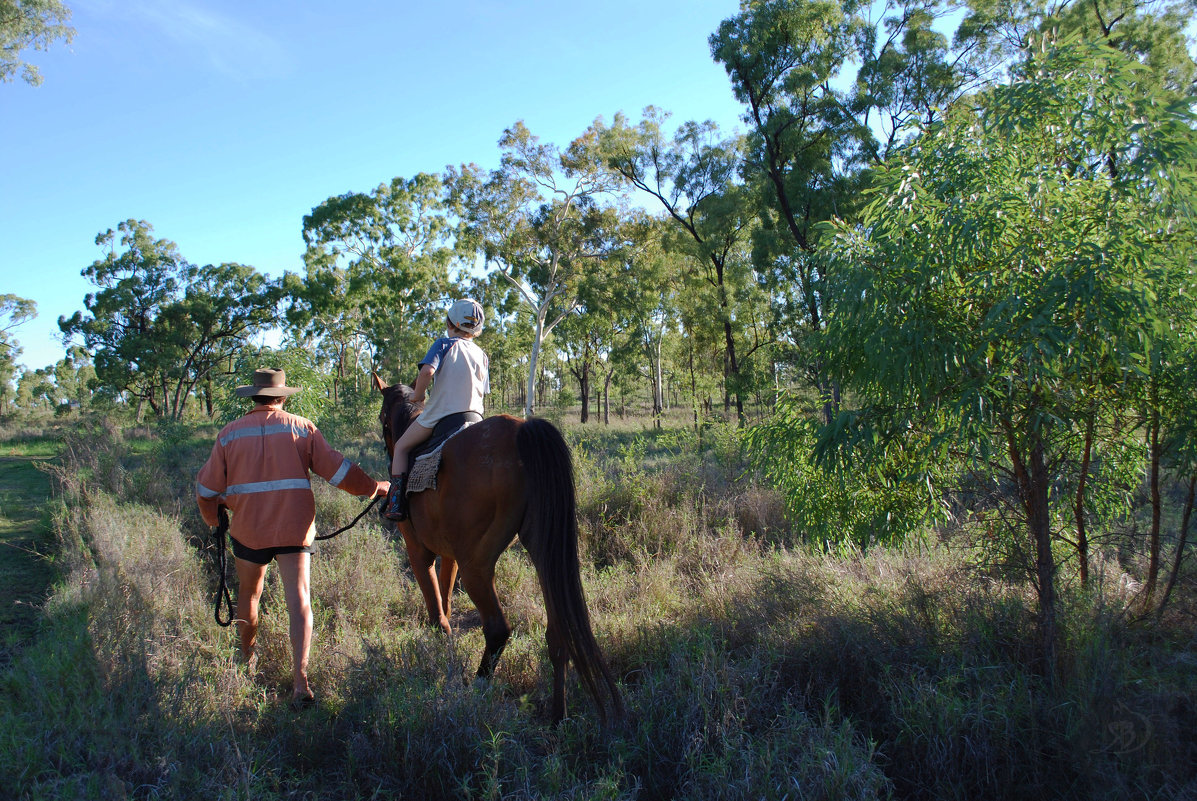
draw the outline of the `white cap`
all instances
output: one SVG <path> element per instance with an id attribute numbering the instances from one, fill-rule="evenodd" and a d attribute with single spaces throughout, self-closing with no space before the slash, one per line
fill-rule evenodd
<path id="1" fill-rule="evenodd" d="M 484 319 L 482 306 L 475 300 L 466 298 L 456 301 L 449 309 L 447 315 L 450 322 L 458 328 L 468 333 L 476 335 L 482 330 Z"/>

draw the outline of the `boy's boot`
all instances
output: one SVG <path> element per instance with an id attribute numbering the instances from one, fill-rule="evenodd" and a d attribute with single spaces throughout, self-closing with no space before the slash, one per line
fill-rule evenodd
<path id="1" fill-rule="evenodd" d="M 386 519 L 394 521 L 403 521 L 408 519 L 408 507 L 406 491 L 407 472 L 396 476 L 392 476 L 390 489 L 382 515 Z"/>

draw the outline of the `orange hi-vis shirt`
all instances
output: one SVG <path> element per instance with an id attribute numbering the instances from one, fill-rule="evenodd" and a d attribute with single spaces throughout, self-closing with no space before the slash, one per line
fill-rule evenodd
<path id="1" fill-rule="evenodd" d="M 259 407 L 221 429 L 209 458 L 197 476 L 197 500 L 202 517 L 210 527 L 218 524 L 218 508 L 222 503 L 231 510 L 230 534 L 245 546 L 256 549 L 313 544 L 315 534 L 315 505 L 308 471 L 314 472 L 332 485 L 356 496 L 372 496 L 379 484 L 331 447 L 311 420 L 274 408 Z"/>

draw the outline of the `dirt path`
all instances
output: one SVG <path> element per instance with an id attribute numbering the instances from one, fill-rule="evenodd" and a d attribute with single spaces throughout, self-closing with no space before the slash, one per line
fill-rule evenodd
<path id="1" fill-rule="evenodd" d="M 49 497 L 50 485 L 48 476 L 36 468 L 36 462 L 44 461 L 45 457 L 7 455 L 0 457 L 0 666 L 6 665 L 15 653 L 32 635 L 36 627 L 41 605 L 46 599 L 52 577 L 52 569 L 43 554 L 48 550 L 46 533 L 39 531 L 38 522 L 42 506 Z"/>

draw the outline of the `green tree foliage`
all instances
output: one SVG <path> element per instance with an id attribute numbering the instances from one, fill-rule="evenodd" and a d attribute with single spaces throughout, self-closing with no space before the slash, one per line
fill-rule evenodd
<path id="1" fill-rule="evenodd" d="M 576 313 L 567 316 L 556 330 L 554 341 L 579 386 L 580 422 L 589 421 L 591 399 L 601 400 L 604 411 L 604 422 L 609 420 L 609 389 L 619 360 L 639 362 L 640 346 L 649 343 L 645 352 L 650 368 L 643 373 L 649 380 L 654 401 L 654 417 L 659 415 L 660 333 L 658 325 L 643 326 L 648 319 L 659 319 L 659 301 L 655 301 L 653 287 L 662 281 L 659 225 L 646 214 L 628 212 L 622 237 L 629 246 L 620 253 L 596 262 L 579 284 Z"/>
<path id="2" fill-rule="evenodd" d="M 171 241 L 153 238 L 153 228 L 144 221 L 129 220 L 97 236 L 95 243 L 109 251 L 81 273 L 101 290 L 85 296 L 86 311 L 59 318 L 59 327 L 67 338 L 81 337 L 85 348 L 94 355 L 97 382 L 110 390 L 149 405 L 156 415 L 178 421 L 195 389 L 222 368 L 251 335 L 277 322 L 275 310 L 282 293 L 278 286 L 250 267 L 236 264 L 197 267 L 186 262 Z"/>
<path id="3" fill-rule="evenodd" d="M 500 168 L 489 173 L 472 164 L 450 172 L 446 180 L 452 191 L 455 210 L 462 220 L 458 233 L 460 243 L 481 255 L 485 262 L 516 289 L 532 319 L 534 333 L 528 364 L 525 416 L 533 414 L 538 360 L 544 341 L 558 324 L 578 308 L 579 284 L 594 264 L 628 245 L 622 214 L 616 206 L 600 202 L 615 186 L 614 178 L 587 156 L 592 145 L 583 138 L 564 151 L 551 144 L 543 144 L 520 121 L 505 131 L 500 140 Z"/>
<path id="4" fill-rule="evenodd" d="M 11 340 L 11 332 L 18 327 L 36 316 L 37 305 L 35 301 L 23 298 L 13 294 L 0 294 L 0 351 L 5 351 L 15 347 L 15 343 Z"/>
<path id="5" fill-rule="evenodd" d="M 1102 0 L 1051 2 L 1044 0 L 1024 0 L 1014 3 L 1003 0 L 971 0 L 956 33 L 956 39 L 968 70 L 978 76 L 1000 72 L 1001 67 L 1019 62 L 1024 52 L 1044 34 L 1076 35 L 1091 41 L 1101 41 L 1132 56 L 1148 69 L 1138 77 L 1156 84 L 1157 89 L 1182 95 L 1192 94 L 1197 68 L 1188 52 L 1185 31 L 1197 11 L 1197 3 L 1192 0 Z"/>
<path id="6" fill-rule="evenodd" d="M 22 60 L 22 54 L 32 49 L 45 51 L 57 40 L 61 39 L 68 43 L 73 39 L 75 31 L 66 24 L 72 12 L 59 0 L 0 0 L 0 83 L 12 81 L 17 74 L 30 85 L 38 85 L 43 80 L 37 67 Z"/>
<path id="7" fill-rule="evenodd" d="M 713 293 L 724 346 L 725 407 L 734 396 L 737 418 L 744 419 L 744 399 L 750 383 L 741 363 L 750 352 L 770 343 L 773 337 L 765 328 L 748 326 L 745 322 L 770 316 L 752 307 L 754 283 L 748 245 L 757 219 L 750 194 L 740 178 L 744 142 L 738 137 L 722 138 L 713 122 L 682 124 L 670 140 L 661 131 L 667 115 L 649 106 L 640 124 L 631 127 L 623 116 L 617 114 L 610 128 L 597 121 L 590 131 L 597 144 L 597 158 L 634 187 L 658 201 L 673 224 L 667 241 L 674 249 L 687 254 L 709 292 Z M 750 341 L 743 343 L 746 331 L 752 334 Z"/>
<path id="8" fill-rule="evenodd" d="M 325 422 L 335 406 L 334 387 L 335 375 L 328 371 L 316 353 L 304 345 L 292 343 L 279 348 L 259 348 L 250 346 L 241 349 L 233 356 L 230 370 L 214 388 L 214 403 L 217 421 L 223 424 L 230 422 L 248 412 L 253 405 L 250 400 L 235 394 L 235 387 L 251 383 L 254 370 L 261 368 L 281 369 L 285 371 L 288 386 L 299 387 L 301 391 L 289 397 L 286 406 L 287 411 L 303 416 L 321 425 Z"/>
<path id="9" fill-rule="evenodd" d="M 85 410 L 90 407 L 93 393 L 92 389 L 96 382 L 96 374 L 95 369 L 86 351 L 82 347 L 74 346 L 68 349 L 64 357 L 54 365 L 54 382 L 57 389 L 58 412 L 66 414 L 73 409 Z"/>
<path id="10" fill-rule="evenodd" d="M 52 379 L 52 372 L 47 368 L 39 368 L 35 370 L 24 369 L 18 378 L 16 393 L 18 406 L 23 409 L 48 411 L 55 406 L 55 389 Z"/>
<path id="11" fill-rule="evenodd" d="M 448 274 L 455 258 L 441 181 L 436 175 L 421 173 L 410 179 L 396 178 L 368 193 L 351 193 L 330 198 L 304 218 L 306 278 L 288 274 L 284 280 L 291 299 L 287 318 L 298 335 L 321 342 L 336 370 L 337 386 L 360 379 L 359 360 L 369 353 L 381 369 L 398 380 L 413 381 L 418 359 L 424 355 L 430 338 L 443 328 L 445 302 L 455 288 Z"/>
<path id="12" fill-rule="evenodd" d="M 694 300 L 696 293 L 689 292 L 683 256 L 669 252 L 663 245 L 663 226 L 659 222 L 645 231 L 648 241 L 630 257 L 612 265 L 616 272 L 607 284 L 610 288 L 604 303 L 613 327 L 620 334 L 613 339 L 608 361 L 623 361 L 623 372 L 636 374 L 647 379 L 651 392 L 652 412 L 658 428 L 664 408 L 664 393 L 668 338 L 684 336 L 680 311 Z M 612 363 L 606 366 L 604 378 L 604 397 L 609 397 L 610 382 L 621 372 L 619 365 Z M 604 405 L 604 420 L 609 417 L 609 402 Z"/>
<path id="13" fill-rule="evenodd" d="M 0 411 L 5 411 L 16 401 L 15 388 L 12 383 L 17 369 L 16 358 L 22 353 L 18 342 L 12 335 L 13 330 L 36 316 L 36 302 L 12 294 L 0 294 Z"/>
<path id="14" fill-rule="evenodd" d="M 773 415 L 765 422 L 749 428 L 744 434 L 749 453 L 763 475 L 784 496 L 788 520 L 806 541 L 829 551 L 841 549 L 865 551 L 874 546 L 900 543 L 919 530 L 928 520 L 941 520 L 947 511 L 934 480 L 946 476 L 947 467 L 920 460 L 917 449 L 905 447 L 870 453 L 868 460 L 858 464 L 820 465 L 811 456 L 819 442 L 822 428 L 812 401 L 797 393 L 786 393 L 776 405 Z"/>
<path id="15" fill-rule="evenodd" d="M 860 189 L 868 182 L 868 168 L 886 159 L 914 123 L 935 120 L 938 109 L 958 93 L 963 79 L 949 62 L 949 42 L 932 27 L 948 6 L 938 0 L 904 0 L 879 7 L 855 0 L 751 0 L 742 4 L 741 13 L 723 22 L 709 40 L 713 56 L 726 69 L 749 126 L 746 177 L 759 193 L 762 215 L 754 253 L 760 271 L 777 274 L 776 286 L 795 301 L 786 317 L 793 330 L 791 340 L 802 341 L 821 332 L 826 309 L 821 283 L 826 262 L 812 256 L 818 251 L 820 224 L 834 216 L 851 219 Z M 828 401 L 825 413 L 831 415 L 835 388 L 828 384 L 817 361 L 808 356 L 806 368 Z"/>
<path id="16" fill-rule="evenodd" d="M 1007 488 L 1028 544 L 1029 570 L 1039 596 L 1045 665 L 1054 664 L 1056 599 L 1054 508 L 1061 482 L 1077 486 L 1075 446 L 1096 392 L 1115 405 L 1133 402 L 1133 389 L 1153 373 L 1154 344 L 1170 329 L 1193 329 L 1192 315 L 1161 299 L 1192 292 L 1193 199 L 1197 198 L 1197 138 L 1188 104 L 1162 102 L 1136 60 L 1104 46 L 1070 40 L 1061 45 L 1047 41 L 1015 71 L 1015 81 L 960 104 L 878 171 L 875 197 L 857 224 L 834 224 L 827 341 L 832 367 L 857 403 L 822 431 L 820 454 L 830 460 L 908 461 L 925 469 L 957 457 Z"/>

